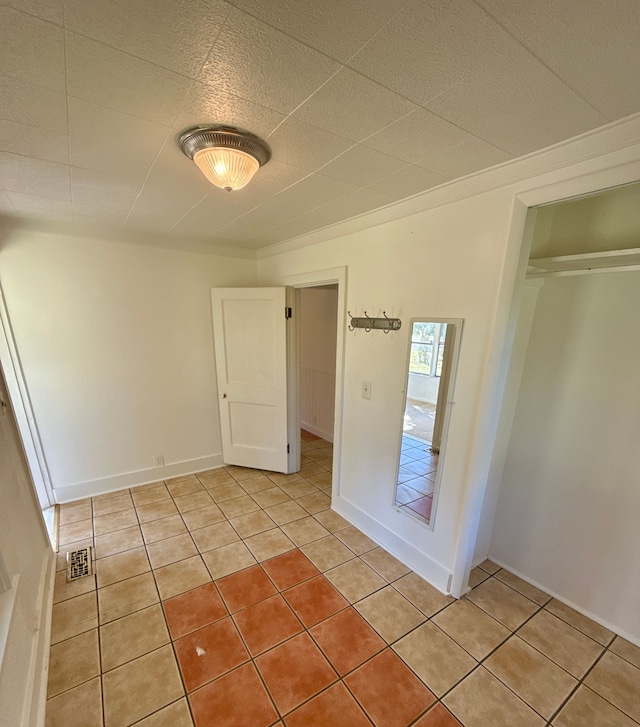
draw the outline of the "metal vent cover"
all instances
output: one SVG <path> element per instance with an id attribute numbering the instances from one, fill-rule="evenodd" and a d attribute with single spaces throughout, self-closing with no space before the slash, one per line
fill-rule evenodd
<path id="1" fill-rule="evenodd" d="M 66 560 L 67 564 L 67 583 L 92 574 L 92 567 L 91 546 L 67 552 Z"/>

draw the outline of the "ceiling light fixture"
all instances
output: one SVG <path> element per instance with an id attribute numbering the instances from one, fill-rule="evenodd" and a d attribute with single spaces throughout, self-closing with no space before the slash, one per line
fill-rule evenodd
<path id="1" fill-rule="evenodd" d="M 192 159 L 212 184 L 227 191 L 239 190 L 248 183 L 259 168 L 268 162 L 271 157 L 271 151 L 268 145 L 258 137 L 248 132 L 233 127 L 219 126 L 198 126 L 187 129 L 180 135 L 179 144 L 185 155 Z"/>

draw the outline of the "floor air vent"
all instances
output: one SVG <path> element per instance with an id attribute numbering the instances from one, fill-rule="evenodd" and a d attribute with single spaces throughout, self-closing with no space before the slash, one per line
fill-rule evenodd
<path id="1" fill-rule="evenodd" d="M 67 552 L 67 583 L 92 574 L 91 546 Z"/>

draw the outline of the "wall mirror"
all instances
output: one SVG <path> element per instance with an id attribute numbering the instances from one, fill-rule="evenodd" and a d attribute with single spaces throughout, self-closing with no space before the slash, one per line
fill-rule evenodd
<path id="1" fill-rule="evenodd" d="M 394 497 L 394 505 L 402 511 L 432 525 L 435 511 L 434 502 L 437 498 L 443 462 L 454 381 L 462 328 L 463 319 L 420 318 L 411 320 L 408 329 L 410 334 L 403 394 L 403 418 L 399 459 Z"/>

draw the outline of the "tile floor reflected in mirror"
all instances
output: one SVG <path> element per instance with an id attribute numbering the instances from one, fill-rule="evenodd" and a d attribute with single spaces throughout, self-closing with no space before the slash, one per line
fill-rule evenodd
<path id="1" fill-rule="evenodd" d="M 331 445 L 308 434 L 304 437 L 302 471 L 289 476 L 231 466 L 64 505 L 60 512 L 60 549 L 54 602 L 46 727 L 250 727 L 285 726 L 474 727 L 632 727 L 640 723 L 640 650 L 487 560 L 471 572 L 469 595 L 459 601 L 444 596 L 330 509 Z M 64 553 L 86 545 L 95 546 L 95 575 L 66 584 Z"/>

